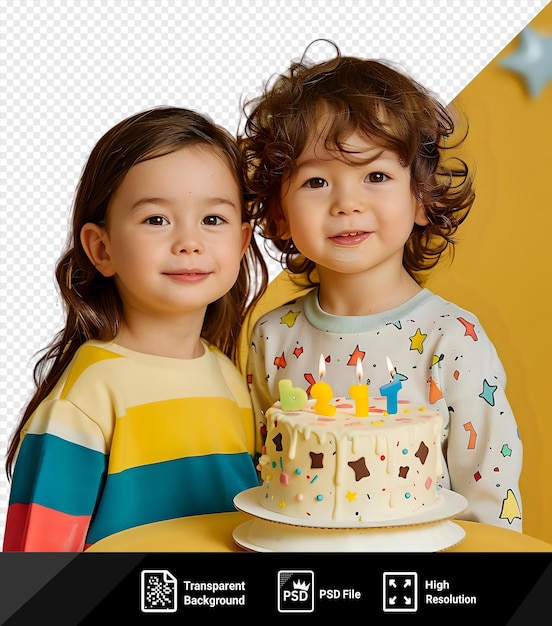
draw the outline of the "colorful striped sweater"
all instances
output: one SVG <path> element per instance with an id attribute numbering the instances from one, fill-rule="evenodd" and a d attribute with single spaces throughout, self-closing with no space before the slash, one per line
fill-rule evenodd
<path id="1" fill-rule="evenodd" d="M 4 551 L 81 551 L 106 536 L 138 525 L 185 516 L 234 510 L 233 497 L 242 490 L 259 485 L 254 464 L 254 423 L 248 390 L 243 378 L 229 359 L 216 349 L 205 344 L 205 354 L 198 359 L 182 360 L 137 353 L 111 343 L 89 341 L 82 346 L 49 397 L 44 400 L 24 427 L 14 469 L 4 540 Z"/>

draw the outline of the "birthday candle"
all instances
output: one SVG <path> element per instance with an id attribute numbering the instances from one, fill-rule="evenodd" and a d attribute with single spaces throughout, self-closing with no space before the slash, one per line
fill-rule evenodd
<path id="1" fill-rule="evenodd" d="M 351 385 L 349 389 L 349 395 L 355 402 L 355 416 L 360 417 L 369 417 L 369 388 L 367 384 L 363 384 L 361 383 L 363 376 L 363 370 L 360 357 L 358 358 L 356 364 L 356 373 L 358 380 L 358 384 Z"/>
<path id="2" fill-rule="evenodd" d="M 306 405 L 308 398 L 305 390 L 293 386 L 291 379 L 283 379 L 279 381 L 279 392 L 282 411 L 292 411 L 301 410 Z"/>
<path id="3" fill-rule="evenodd" d="M 387 414 L 396 414 L 398 410 L 398 393 L 401 388 L 402 390 L 402 384 L 396 371 L 388 356 L 387 359 L 387 363 L 392 381 L 380 387 L 380 394 L 387 398 Z"/>
<path id="4" fill-rule="evenodd" d="M 321 354 L 319 365 L 319 377 L 320 381 L 314 384 L 311 389 L 311 396 L 318 401 L 312 406 L 317 414 L 327 416 L 333 416 L 336 410 L 336 406 L 329 404 L 333 397 L 333 391 L 330 385 L 322 381 L 322 379 L 325 374 L 325 365 L 324 356 Z"/>

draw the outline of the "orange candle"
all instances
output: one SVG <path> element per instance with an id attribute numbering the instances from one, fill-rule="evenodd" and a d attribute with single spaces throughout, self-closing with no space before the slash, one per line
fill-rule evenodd
<path id="1" fill-rule="evenodd" d="M 311 389 L 311 395 L 316 401 L 313 407 L 315 411 L 318 415 L 331 416 L 335 415 L 336 407 L 330 403 L 333 397 L 333 391 L 330 385 L 322 381 L 322 379 L 325 374 L 325 365 L 324 356 L 320 355 L 319 374 L 320 381 L 314 384 Z"/>
<path id="2" fill-rule="evenodd" d="M 356 364 L 356 373 L 358 381 L 358 384 L 349 386 L 349 395 L 355 402 L 355 416 L 360 417 L 369 417 L 369 388 L 367 384 L 362 384 L 363 370 L 360 357 Z"/>

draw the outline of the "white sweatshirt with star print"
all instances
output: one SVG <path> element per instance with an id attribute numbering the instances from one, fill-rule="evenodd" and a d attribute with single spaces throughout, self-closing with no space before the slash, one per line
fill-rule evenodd
<path id="1" fill-rule="evenodd" d="M 257 452 L 261 450 L 264 413 L 279 397 L 278 384 L 280 379 L 292 379 L 293 385 L 307 390 L 318 379 L 320 355 L 324 355 L 326 369 L 324 379 L 333 389 L 334 397 L 348 395 L 349 386 L 356 383 L 356 360 L 361 357 L 364 380 L 369 386 L 370 396 L 379 396 L 379 388 L 390 380 L 386 357 L 391 360 L 403 384 L 399 396 L 414 402 L 426 403 L 440 410 L 444 420 L 442 446 L 444 471 L 439 480 L 441 486 L 465 495 L 469 507 L 458 517 L 522 531 L 522 504 L 518 484 L 522 466 L 522 446 L 515 418 L 505 394 L 506 375 L 495 348 L 473 314 L 424 289 L 402 305 L 381 314 L 346 317 L 327 314 L 318 305 L 317 288 L 309 293 L 267 313 L 257 321 L 252 334 L 247 365 L 247 374 L 257 426 Z"/>

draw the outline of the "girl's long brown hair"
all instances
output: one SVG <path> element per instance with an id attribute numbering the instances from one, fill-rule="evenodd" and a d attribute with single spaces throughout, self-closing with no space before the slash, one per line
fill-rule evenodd
<path id="1" fill-rule="evenodd" d="M 422 282 L 422 272 L 435 266 L 444 251 L 455 242 L 454 236 L 458 227 L 468 215 L 475 197 L 467 164 L 457 156 L 449 158 L 451 148 L 458 148 L 466 135 L 454 138 L 455 124 L 450 113 L 428 90 L 387 62 L 343 56 L 334 42 L 328 42 L 336 49 L 334 58 L 315 64 L 305 56 L 292 64 L 286 73 L 273 77 L 266 85 L 263 94 L 244 104 L 245 121 L 240 142 L 247 168 L 248 201 L 255 213 L 264 237 L 274 245 L 278 261 L 294 275 L 298 283 L 315 284 L 314 263 L 299 253 L 292 240 L 281 237 L 283 215 L 279 204 L 283 187 L 294 171 L 296 162 L 317 128 L 320 115 L 325 112 L 331 120 L 325 125 L 323 139 L 327 148 L 346 153 L 345 141 L 355 132 L 397 154 L 402 164 L 410 169 L 412 193 L 424 205 L 429 224 L 425 226 L 415 225 L 404 250 L 403 265 L 415 281 Z"/>
<path id="2" fill-rule="evenodd" d="M 52 390 L 82 344 L 88 340 L 112 340 L 116 335 L 123 313 L 122 303 L 112 277 L 106 278 L 91 264 L 80 242 L 80 231 L 86 223 L 104 224 L 111 198 L 132 166 L 147 159 L 198 144 L 210 147 L 227 163 L 239 186 L 243 190 L 243 169 L 235 140 L 226 130 L 205 117 L 191 110 L 173 107 L 158 107 L 129 117 L 112 128 L 99 140 L 89 156 L 78 185 L 73 207 L 71 232 L 66 251 L 56 265 L 55 276 L 66 314 L 65 326 L 45 349 L 33 372 L 36 389 L 10 439 L 6 460 L 6 472 L 10 479 L 22 428 L 31 415 Z M 237 281 L 229 292 L 218 300 L 208 305 L 201 335 L 235 362 L 237 357 L 239 332 L 248 310 L 253 307 L 266 287 L 268 275 L 264 259 L 253 236 L 250 246 L 242 260 Z M 242 202 L 242 222 L 252 222 L 246 205 Z"/>

